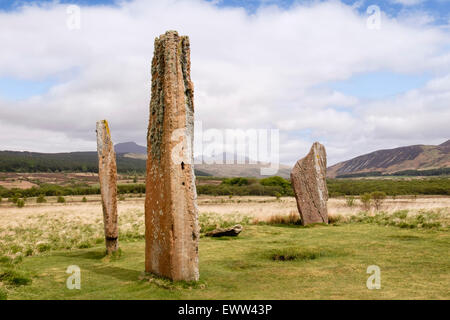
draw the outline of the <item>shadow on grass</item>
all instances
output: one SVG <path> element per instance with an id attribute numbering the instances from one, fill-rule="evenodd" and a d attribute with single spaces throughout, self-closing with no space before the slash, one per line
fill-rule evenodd
<path id="1" fill-rule="evenodd" d="M 89 250 L 91 251 L 78 252 L 74 252 L 60 253 L 54 254 L 57 256 L 73 258 L 87 259 L 90 260 L 99 260 L 99 261 L 105 258 L 106 254 L 105 250 Z"/>
<path id="2" fill-rule="evenodd" d="M 242 238 L 243 237 L 239 238 L 236 236 L 232 237 L 228 236 L 222 236 L 220 237 L 206 237 L 208 238 L 219 241 L 233 241 L 237 240 L 242 239 Z"/>
<path id="3" fill-rule="evenodd" d="M 348 255 L 348 252 L 340 249 L 307 248 L 293 247 L 288 247 L 284 248 L 267 250 L 264 252 L 262 252 L 262 256 L 268 259 L 275 261 L 304 261 L 315 260 L 320 258 L 333 257 L 339 257 Z"/>
<path id="4" fill-rule="evenodd" d="M 284 228 L 299 229 L 305 229 L 319 227 L 327 227 L 332 226 L 332 224 L 320 223 L 315 223 L 309 224 L 304 226 L 300 224 L 275 224 L 270 224 L 262 222 L 261 222 L 257 224 L 261 226 L 268 226 Z"/>
<path id="5" fill-rule="evenodd" d="M 392 235 L 387 237 L 398 240 L 408 241 L 423 240 L 423 238 L 421 237 L 416 236 L 412 235 Z"/>
<path id="6" fill-rule="evenodd" d="M 129 269 L 113 266 L 97 266 L 95 267 L 83 267 L 86 269 L 94 273 L 101 275 L 110 276 L 122 281 L 138 281 L 140 276 L 142 272 L 140 271 Z"/>

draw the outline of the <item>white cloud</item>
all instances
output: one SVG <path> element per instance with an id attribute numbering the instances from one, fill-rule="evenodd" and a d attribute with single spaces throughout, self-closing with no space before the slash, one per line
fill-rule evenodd
<path id="1" fill-rule="evenodd" d="M 154 38 L 168 30 L 174 29 L 191 38 L 192 73 L 195 89 L 196 120 L 203 120 L 203 128 L 279 128 L 283 133 L 281 161 L 291 163 L 305 154 L 314 139 L 326 142 L 331 163 L 380 147 L 388 147 L 448 137 L 448 130 L 442 126 L 442 108 L 450 90 L 450 86 L 444 75 L 450 73 L 449 34 L 440 28 L 430 26 L 426 28 L 382 15 L 381 30 L 368 30 L 365 18 L 356 9 L 336 1 L 295 6 L 286 11 L 273 6 L 265 7 L 250 16 L 241 8 L 218 8 L 214 4 L 196 0 L 172 0 L 152 1 L 136 0 L 113 7 L 81 7 L 81 30 L 68 30 L 66 26 L 66 6 L 54 2 L 43 8 L 27 7 L 18 12 L 0 13 L 0 77 L 14 77 L 24 79 L 57 78 L 60 82 L 45 94 L 22 101 L 10 102 L 0 101 L 0 149 L 11 148 L 17 142 L 16 149 L 62 151 L 95 149 L 95 121 L 105 118 L 110 121 L 115 142 L 133 140 L 145 144 L 150 94 L 150 69 Z M 392 100 L 362 101 L 339 92 L 320 88 L 329 81 L 344 80 L 355 74 L 381 70 L 411 74 L 429 73 L 436 77 L 427 87 Z M 29 130 L 33 131 L 34 144 L 10 137 L 28 135 Z M 297 136 L 298 130 L 310 130 L 310 136 Z"/>

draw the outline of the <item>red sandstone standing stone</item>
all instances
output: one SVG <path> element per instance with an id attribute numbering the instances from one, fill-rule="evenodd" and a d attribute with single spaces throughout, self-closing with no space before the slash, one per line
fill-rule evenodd
<path id="1" fill-rule="evenodd" d="M 314 223 L 328 223 L 327 205 L 328 193 L 326 182 L 326 152 L 325 148 L 322 144 L 315 142 L 307 156 L 297 162 L 291 172 L 291 178 L 299 212 L 303 225 Z"/>
<path id="2" fill-rule="evenodd" d="M 118 223 L 117 200 L 117 177 L 116 156 L 111 138 L 109 127 L 106 120 L 97 121 L 97 147 L 99 163 L 99 176 L 101 192 L 104 221 L 105 238 L 106 244 L 107 254 L 110 254 L 118 250 Z"/>
<path id="3" fill-rule="evenodd" d="M 198 216 L 192 146 L 193 142 L 194 124 L 193 85 L 190 78 L 190 52 L 189 37 L 179 36 L 176 31 L 169 31 L 155 40 L 152 64 L 152 82 L 149 123 L 147 140 L 148 144 L 145 219 L 146 232 L 145 270 L 175 280 L 193 281 L 199 279 L 198 262 L 198 239 L 199 235 Z"/>

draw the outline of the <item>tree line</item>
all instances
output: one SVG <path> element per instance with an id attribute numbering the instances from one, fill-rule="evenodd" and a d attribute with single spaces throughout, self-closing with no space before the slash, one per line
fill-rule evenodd
<path id="1" fill-rule="evenodd" d="M 450 178 L 429 178 L 425 179 L 363 179 L 359 180 L 349 179 L 328 179 L 327 182 L 330 197 L 347 196 L 358 196 L 366 193 L 383 192 L 387 195 L 391 196 L 404 195 L 450 195 Z M 207 184 L 197 185 L 197 194 L 219 196 L 245 196 L 249 195 L 266 196 L 273 196 L 277 197 L 294 195 L 290 181 L 281 177 L 269 177 L 264 179 L 250 178 L 221 178 L 221 183 L 217 185 L 213 184 Z M 7 189 L 0 186 L 0 197 L 5 198 L 17 197 L 15 198 L 46 196 L 89 195 L 96 194 L 100 194 L 100 188 L 97 186 L 60 186 L 52 184 L 43 184 L 38 187 L 33 187 L 29 189 Z M 145 194 L 145 184 L 124 184 L 118 186 L 118 190 L 119 194 Z"/>
<path id="2" fill-rule="evenodd" d="M 4 151 L 0 151 L 0 172 L 25 172 L 29 173 L 42 172 L 47 172 L 51 173 L 58 172 L 91 172 L 98 173 L 98 157 L 96 152 L 82 152 L 64 153 L 50 154 L 26 152 Z M 119 173 L 134 172 L 144 173 L 146 169 L 146 160 L 128 158 L 121 155 L 117 155 L 117 168 Z"/>

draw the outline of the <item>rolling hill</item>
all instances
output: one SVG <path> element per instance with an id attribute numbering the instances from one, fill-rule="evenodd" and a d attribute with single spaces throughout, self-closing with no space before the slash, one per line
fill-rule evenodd
<path id="1" fill-rule="evenodd" d="M 119 143 L 114 146 L 116 154 L 141 154 L 146 155 L 147 151 L 147 148 L 143 146 L 139 145 L 134 142 L 126 142 L 124 143 Z"/>
<path id="2" fill-rule="evenodd" d="M 429 175 L 450 174 L 450 140 L 438 145 L 416 145 L 375 151 L 329 167 L 327 174 L 328 178 L 345 177 L 395 175 Z M 43 153 L 8 151 L 0 151 L 0 172 L 98 172 L 97 152 Z M 260 167 L 268 167 L 265 163 L 249 164 L 195 164 L 195 173 L 199 176 L 236 177 L 265 177 L 260 175 Z M 143 173 L 146 168 L 146 148 L 133 142 L 118 143 L 116 147 L 118 171 L 122 173 L 136 172 Z M 281 163 L 277 175 L 289 179 L 291 167 Z"/>
<path id="3" fill-rule="evenodd" d="M 98 157 L 97 152 L 81 152 L 59 153 L 42 153 L 28 152 L 6 151 L 0 151 L 0 172 L 85 172 L 98 172 Z M 146 167 L 145 161 L 125 157 L 121 154 L 117 154 L 117 162 L 118 172 L 144 172 Z"/>
<path id="4" fill-rule="evenodd" d="M 98 163 L 97 152 L 46 153 L 7 151 L 0 151 L 0 172 L 98 172 Z M 141 146 L 133 142 L 115 144 L 118 172 L 123 173 L 137 172 L 144 173 L 146 169 L 146 147 Z M 260 172 L 260 167 L 268 166 L 260 163 L 261 164 L 226 164 L 222 165 L 218 164 L 195 164 L 195 175 L 200 176 L 239 177 L 261 177 Z M 279 175 L 288 179 L 291 167 L 280 165 Z"/>
<path id="5" fill-rule="evenodd" d="M 370 175 L 381 175 L 392 174 L 411 171 L 422 171 L 446 168 L 450 168 L 450 140 L 436 146 L 432 145 L 415 145 L 377 151 L 363 155 L 357 157 L 347 161 L 341 162 L 328 168 L 327 173 L 328 177 L 333 178 L 338 177 Z"/>
<path id="6" fill-rule="evenodd" d="M 204 163 L 198 164 L 194 164 L 195 170 L 197 175 L 223 177 L 254 177 L 259 178 L 267 176 L 261 176 L 260 169 L 263 167 L 268 167 L 269 165 L 264 163 L 250 164 L 248 158 L 246 158 L 246 164 L 208 164 Z M 146 160 L 147 156 L 146 151 L 141 152 L 136 148 L 131 152 L 122 155 L 128 158 Z M 286 165 L 280 164 L 277 175 L 288 179 L 290 176 L 291 167 Z M 236 159 L 235 155 L 223 153 L 223 159 L 230 158 Z M 196 162 L 200 162 L 198 158 L 195 158 Z M 142 146 L 137 145 L 135 146 L 143 148 Z"/>

